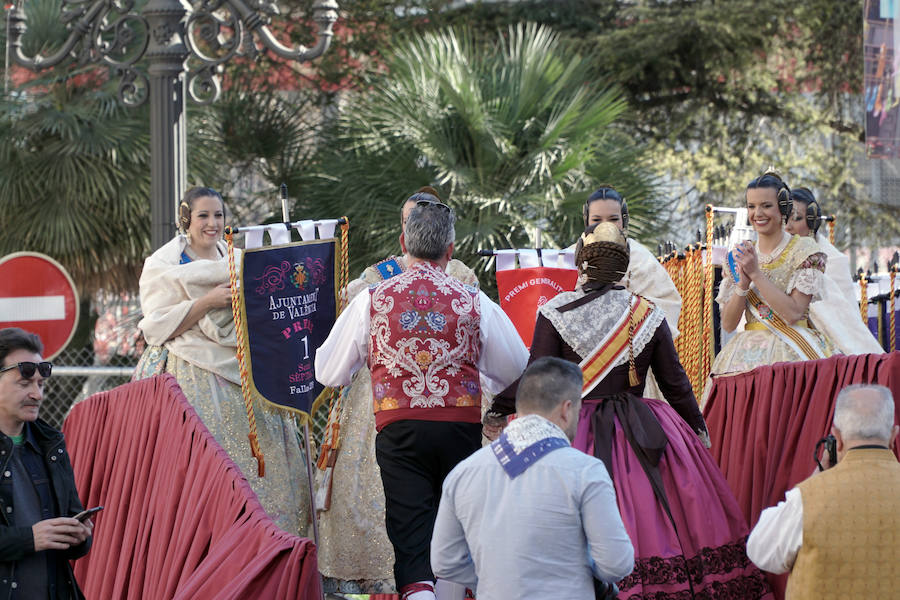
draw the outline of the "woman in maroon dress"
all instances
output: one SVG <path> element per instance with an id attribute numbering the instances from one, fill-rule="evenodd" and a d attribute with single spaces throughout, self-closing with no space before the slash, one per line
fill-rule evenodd
<path id="1" fill-rule="evenodd" d="M 603 460 L 612 475 L 623 520 L 635 548 L 635 570 L 619 584 L 619 599 L 710 598 L 743 600 L 772 597 L 764 576 L 746 557 L 745 545 L 748 527 L 730 490 L 707 449 L 708 435 L 687 377 L 680 364 L 662 311 L 645 299 L 613 284 L 627 271 L 629 256 L 627 242 L 618 228 L 603 224 L 589 227 L 575 251 L 580 284 L 577 290 L 560 294 L 539 308 L 530 360 L 550 354 L 581 364 L 586 384 L 574 446 Z M 651 366 L 668 403 L 641 398 L 646 374 Z M 489 415 L 497 416 L 514 411 L 514 385 L 499 395 Z"/>

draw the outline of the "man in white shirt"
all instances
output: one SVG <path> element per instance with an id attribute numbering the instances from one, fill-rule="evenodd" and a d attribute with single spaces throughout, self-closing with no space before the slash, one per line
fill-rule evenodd
<path id="1" fill-rule="evenodd" d="M 582 373 L 576 364 L 554 357 L 542 357 L 531 364 L 520 380 L 516 401 L 519 417 L 511 422 L 499 438 L 458 465 L 445 479 L 431 546 L 432 569 L 439 578 L 473 587 L 479 600 L 564 598 L 568 600 L 586 600 L 595 598 L 595 579 L 610 585 L 630 574 L 634 565 L 634 550 L 618 511 L 613 484 L 602 461 L 572 448 L 581 401 Z"/>
<path id="2" fill-rule="evenodd" d="M 443 479 L 454 466 L 481 446 L 481 386 L 495 394 L 515 380 L 526 366 L 528 354 L 507 315 L 483 293 L 451 277 L 445 271 L 454 250 L 455 217 L 451 208 L 436 200 L 422 198 L 410 212 L 401 237 L 401 246 L 408 258 L 405 270 L 356 296 L 341 315 L 315 357 L 316 378 L 323 385 L 335 387 L 349 384 L 352 376 L 366 361 L 371 373 L 376 431 L 375 450 L 385 492 L 385 523 L 395 553 L 394 574 L 402 600 L 432 600 L 434 578 L 429 561 L 429 545 Z"/>
<path id="3" fill-rule="evenodd" d="M 787 597 L 793 600 L 807 598 L 895 598 L 900 585 L 900 573 L 896 567 L 896 542 L 900 537 L 900 465 L 890 448 L 897 436 L 894 401 L 889 389 L 878 385 L 852 385 L 842 390 L 837 398 L 832 429 L 836 442 L 838 465 L 813 476 L 787 492 L 785 501 L 763 511 L 747 542 L 747 556 L 761 569 L 774 573 L 790 572 L 787 587 Z"/>

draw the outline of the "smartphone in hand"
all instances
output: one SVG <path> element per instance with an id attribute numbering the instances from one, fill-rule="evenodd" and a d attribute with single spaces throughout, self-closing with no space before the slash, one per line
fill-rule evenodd
<path id="1" fill-rule="evenodd" d="M 103 509 L 103 506 L 99 506 L 84 510 L 74 516 L 75 519 L 83 523 L 92 516 Z"/>

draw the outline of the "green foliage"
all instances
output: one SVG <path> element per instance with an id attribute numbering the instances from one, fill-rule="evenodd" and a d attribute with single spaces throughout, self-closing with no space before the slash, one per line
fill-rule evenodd
<path id="1" fill-rule="evenodd" d="M 863 132 L 862 87 L 862 3 L 839 0 L 642 0 L 575 0 L 567 2 L 478 3 L 461 10 L 442 13 L 441 20 L 482 24 L 482 31 L 526 18 L 553 26 L 574 51 L 589 49 L 597 59 L 594 65 L 598 76 L 619 84 L 635 116 L 622 130 L 648 144 L 651 161 L 670 181 L 669 193 L 690 222 L 699 221 L 705 203 L 733 205 L 742 201 L 744 184 L 772 164 L 794 185 L 805 185 L 816 190 L 828 212 L 837 213 L 839 224 L 853 222 L 856 234 L 867 232 L 872 238 L 894 236 L 900 231 L 895 205 L 868 197 L 860 177 Z"/>
<path id="2" fill-rule="evenodd" d="M 43 252 L 57 259 L 69 270 L 84 295 L 102 287 L 125 289 L 135 285 L 138 268 L 149 249 L 149 173 L 145 170 L 149 161 L 146 116 L 132 113 L 121 107 L 112 95 L 57 82 L 46 93 L 24 94 L 5 99 L 0 106 L 0 181 L 0 255 L 23 250 Z"/>
<path id="3" fill-rule="evenodd" d="M 398 250 L 399 210 L 404 199 L 421 185 L 436 184 L 458 213 L 456 254 L 470 265 L 477 263 L 476 250 L 531 246 L 535 225 L 544 228 L 543 246 L 567 247 L 582 229 L 581 203 L 599 182 L 614 182 L 629 198 L 638 232 L 651 233 L 653 224 L 640 217 L 657 209 L 654 182 L 642 168 L 637 148 L 613 127 L 627 109 L 619 91 L 592 76 L 591 59 L 566 52 L 557 35 L 544 27 L 519 24 L 482 46 L 468 30 L 450 29 L 402 38 L 386 57 L 386 75 L 376 73 L 366 81 L 366 93 L 354 97 L 342 110 L 336 126 L 329 132 L 311 176 L 305 178 L 303 212 L 319 215 L 346 209 L 354 234 L 351 255 L 356 270 Z"/>

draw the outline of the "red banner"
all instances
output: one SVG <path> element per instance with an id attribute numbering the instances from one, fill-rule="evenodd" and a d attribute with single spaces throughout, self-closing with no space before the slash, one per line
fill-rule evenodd
<path id="1" fill-rule="evenodd" d="M 496 273 L 500 305 L 512 321 L 526 346 L 530 348 L 538 308 L 562 291 L 570 291 L 574 289 L 577 278 L 577 271 L 573 269 L 542 267 L 526 268 L 503 270 Z"/>

